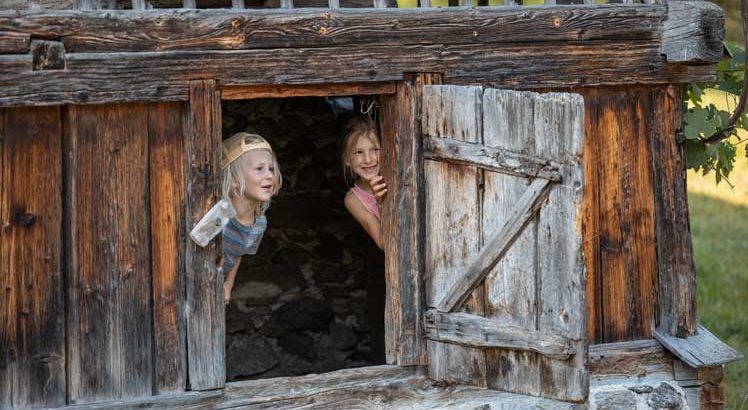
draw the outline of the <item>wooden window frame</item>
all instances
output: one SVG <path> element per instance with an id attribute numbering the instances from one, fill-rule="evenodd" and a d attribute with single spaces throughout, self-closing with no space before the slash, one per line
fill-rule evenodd
<path id="1" fill-rule="evenodd" d="M 418 182 L 420 174 L 420 149 L 416 135 L 417 96 L 420 92 L 419 81 L 435 82 L 439 75 L 408 75 L 404 82 L 334 83 L 303 85 L 246 85 L 221 87 L 221 100 L 247 100 L 265 98 L 324 97 L 359 95 L 380 95 L 379 119 L 381 128 L 382 160 L 382 172 L 388 184 L 388 194 L 383 205 L 382 230 L 384 241 L 386 289 L 385 320 L 385 341 L 388 365 L 426 365 L 425 340 L 422 335 L 423 312 L 421 300 L 422 290 L 420 274 L 420 260 Z"/>

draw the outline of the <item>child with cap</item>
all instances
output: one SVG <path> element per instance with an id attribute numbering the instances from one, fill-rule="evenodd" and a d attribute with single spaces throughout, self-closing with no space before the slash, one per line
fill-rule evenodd
<path id="1" fill-rule="evenodd" d="M 225 276 L 224 285 L 224 302 L 228 303 L 242 256 L 247 254 L 252 255 L 256 254 L 260 242 L 267 226 L 265 212 L 269 207 L 271 198 L 279 192 L 282 182 L 282 178 L 277 158 L 268 142 L 259 135 L 241 132 L 234 135 L 223 142 L 222 166 L 223 170 L 222 193 L 223 198 L 231 202 L 236 213 L 223 228 L 223 271 Z"/>

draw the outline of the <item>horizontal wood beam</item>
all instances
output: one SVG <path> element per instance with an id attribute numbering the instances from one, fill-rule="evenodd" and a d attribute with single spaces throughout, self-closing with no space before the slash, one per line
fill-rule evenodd
<path id="1" fill-rule="evenodd" d="M 626 85 L 640 83 L 663 83 L 712 79 L 714 74 L 713 70 L 693 72 L 676 65 L 668 67 L 660 55 L 658 41 L 604 42 L 592 43 L 532 43 L 516 45 L 498 44 L 435 46 L 373 46 L 364 44 L 358 47 L 340 48 L 274 49 L 230 51 L 117 53 L 65 53 L 64 70 L 34 71 L 31 55 L 0 55 L 0 106 L 113 103 L 118 102 L 185 101 L 188 97 L 188 81 L 196 79 L 215 79 L 221 87 L 245 85 L 280 84 L 320 84 L 400 81 L 407 72 L 443 73 L 445 83 L 459 84 L 478 83 L 517 89 L 560 88 L 606 85 Z"/>
<path id="2" fill-rule="evenodd" d="M 468 143 L 452 139 L 427 136 L 423 141 L 424 156 L 429 159 L 474 166 L 502 173 L 530 178 L 538 177 L 554 181 L 560 181 L 559 165 L 548 161 L 538 160 L 537 158 L 506 150 L 493 148 L 480 144 Z"/>
<path id="3" fill-rule="evenodd" d="M 723 10 L 717 5 L 707 1 L 674 1 L 668 2 L 668 8 L 667 19 L 664 24 L 662 38 L 662 51 L 668 62 L 691 64 L 716 63 L 723 57 L 724 24 L 725 18 Z"/>
<path id="4" fill-rule="evenodd" d="M 112 401 L 99 403 L 62 407 L 57 410 L 122 410 L 136 408 L 145 408 L 156 410 L 187 408 L 194 410 L 227 409 L 258 410 L 262 409 L 321 408 L 402 410 L 427 410 L 437 408 L 500 408 L 504 409 L 537 408 L 566 410 L 583 409 L 584 405 L 556 401 L 543 398 L 508 393 L 467 386 L 438 384 L 424 376 L 424 369 L 416 367 L 375 366 L 341 370 L 323 374 L 247 381 L 227 384 L 225 389 L 205 392 L 188 392 L 137 399 Z"/>
<path id="5" fill-rule="evenodd" d="M 684 338 L 675 337 L 657 329 L 653 329 L 653 336 L 668 350 L 690 366 L 694 368 L 700 368 L 717 366 L 736 361 L 742 359 L 743 355 L 738 352 L 720 340 L 705 328 L 699 325 L 695 334 Z"/>
<path id="6" fill-rule="evenodd" d="M 295 48 L 376 45 L 399 46 L 403 45 L 472 44 L 565 41 L 629 40 L 658 42 L 667 7 L 660 5 L 579 5 L 540 8 L 444 9 L 347 9 L 342 10 L 296 9 L 291 13 L 279 9 L 259 10 L 170 10 L 122 11 L 110 10 L 81 13 L 76 11 L 0 12 L 0 45 L 12 41 L 13 49 L 22 51 L 29 38 L 61 39 L 68 53 L 91 52 L 129 52 L 207 50 L 234 50 L 268 48 Z"/>
<path id="7" fill-rule="evenodd" d="M 382 83 L 323 84 L 313 85 L 260 85 L 238 86 L 226 86 L 221 89 L 221 100 L 238 100 L 268 98 L 303 97 L 312 96 L 339 96 L 362 95 L 375 95 L 394 94 L 396 90 L 396 82 L 386 82 Z"/>
<path id="8" fill-rule="evenodd" d="M 492 347 L 536 352 L 551 358 L 565 360 L 575 354 L 571 341 L 563 337 L 506 324 L 479 316 L 461 312 L 445 313 L 433 309 L 426 312 L 425 321 L 425 329 L 428 338 L 432 340 L 466 345 L 476 347 Z"/>
<path id="9" fill-rule="evenodd" d="M 538 178 L 533 181 L 517 202 L 502 228 L 492 237 L 487 241 L 474 261 L 467 270 L 464 275 L 455 282 L 444 297 L 439 303 L 437 309 L 442 312 L 452 312 L 462 305 L 477 285 L 506 253 L 526 225 L 535 215 L 543 199 L 549 194 L 551 181 Z"/>

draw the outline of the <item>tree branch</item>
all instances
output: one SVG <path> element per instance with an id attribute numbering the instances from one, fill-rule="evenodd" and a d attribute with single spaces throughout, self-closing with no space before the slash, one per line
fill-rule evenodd
<path id="1" fill-rule="evenodd" d="M 715 133 L 702 141 L 706 144 L 710 144 L 717 143 L 729 137 L 731 132 L 736 126 L 738 120 L 742 115 L 746 105 L 746 99 L 748 99 L 748 82 L 745 80 L 748 79 L 748 16 L 747 12 L 748 8 L 748 0 L 740 0 L 741 16 L 743 30 L 744 50 L 745 57 L 744 62 L 744 75 L 741 93 L 737 107 L 731 116 L 726 126 L 721 130 Z"/>

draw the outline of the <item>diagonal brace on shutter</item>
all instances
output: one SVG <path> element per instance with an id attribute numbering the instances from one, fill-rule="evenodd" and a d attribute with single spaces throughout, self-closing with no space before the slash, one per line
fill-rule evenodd
<path id="1" fill-rule="evenodd" d="M 441 312 L 452 312 L 464 303 L 471 291 L 488 273 L 506 253 L 511 245 L 537 211 L 541 202 L 549 193 L 551 181 L 539 178 L 534 180 L 527 190 L 519 200 L 502 229 L 491 238 L 483 248 L 476 259 L 463 276 L 455 283 L 437 306 L 437 310 Z"/>

